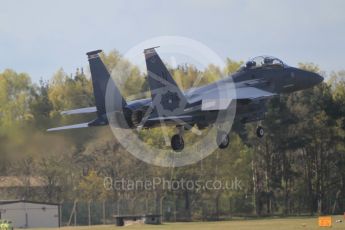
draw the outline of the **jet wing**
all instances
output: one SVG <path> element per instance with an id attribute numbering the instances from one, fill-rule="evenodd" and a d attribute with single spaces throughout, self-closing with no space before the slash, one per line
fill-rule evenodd
<path id="1" fill-rule="evenodd" d="M 171 124 L 179 124 L 177 125 L 187 124 L 191 122 L 195 119 L 195 117 L 188 115 L 180 115 L 178 116 L 168 116 L 164 117 L 164 116 L 148 118 L 144 124 L 144 126 L 150 127 L 153 126 L 158 125 L 162 123 L 166 124 L 164 125 Z"/>
<path id="2" fill-rule="evenodd" d="M 272 97 L 278 95 L 258 88 L 252 87 L 243 87 L 241 88 L 237 88 L 236 91 L 236 99 L 256 99 L 266 97 Z"/>
<path id="3" fill-rule="evenodd" d="M 193 117 L 188 115 L 189 116 L 180 115 L 182 116 L 173 116 L 161 117 L 149 118 L 148 121 L 153 121 L 151 122 L 158 121 L 168 122 L 171 121 L 180 121 L 185 122 L 192 121 L 193 119 Z"/>
<path id="4" fill-rule="evenodd" d="M 61 112 L 62 115 L 66 115 L 79 114 L 92 113 L 97 112 L 97 108 L 95 107 L 89 107 L 85 108 L 80 108 L 72 110 L 64 111 Z"/>
<path id="5" fill-rule="evenodd" d="M 247 86 L 249 87 L 231 88 L 221 88 L 205 94 L 201 96 L 202 106 L 201 110 L 205 111 L 218 110 L 224 110 L 228 108 L 232 100 L 245 100 L 243 99 L 252 100 L 262 98 L 272 97 L 276 95 L 276 94 L 257 88 Z"/>

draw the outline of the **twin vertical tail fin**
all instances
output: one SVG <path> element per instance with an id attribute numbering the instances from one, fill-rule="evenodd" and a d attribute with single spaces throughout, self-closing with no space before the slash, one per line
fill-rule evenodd
<path id="1" fill-rule="evenodd" d="M 96 50 L 87 53 L 90 68 L 94 94 L 96 107 L 83 108 L 66 111 L 62 112 L 62 114 L 78 114 L 96 112 L 97 114 L 97 118 L 89 122 L 85 123 L 66 126 L 48 129 L 48 131 L 55 131 L 69 129 L 83 128 L 93 126 L 98 126 L 107 125 L 108 123 L 106 107 L 106 94 L 108 83 L 114 83 L 111 81 L 109 82 L 110 78 L 110 74 L 98 54 L 103 50 Z M 124 99 L 115 84 L 111 84 L 112 96 L 115 95 L 116 96 L 115 101 L 121 100 L 121 103 L 117 103 L 115 106 L 115 110 L 122 111 L 123 107 L 127 105 L 126 101 Z"/>
<path id="2" fill-rule="evenodd" d="M 124 114 L 124 108 L 128 105 L 113 81 L 110 81 L 110 74 L 98 54 L 103 50 L 96 50 L 87 53 L 91 74 L 96 107 L 82 108 L 63 112 L 63 114 L 75 114 L 96 112 L 98 117 L 94 120 L 86 123 L 48 129 L 48 131 L 55 131 L 59 130 L 81 128 L 95 126 L 107 125 L 108 123 L 106 107 L 107 88 L 110 88 L 109 97 L 111 104 L 111 111 L 107 112 L 116 114 L 114 115 Z M 177 115 L 182 112 L 187 102 L 186 98 L 180 89 L 159 56 L 156 52 L 154 48 L 145 49 L 144 52 L 146 61 L 148 76 L 148 81 L 150 88 L 152 99 L 152 104 L 158 108 L 157 111 L 160 116 Z"/>
<path id="3" fill-rule="evenodd" d="M 97 116 L 101 116 L 106 113 L 105 101 L 106 91 L 107 85 L 110 78 L 110 75 L 104 64 L 101 59 L 100 60 L 99 53 L 103 51 L 101 50 L 96 50 L 87 53 L 90 68 L 92 81 L 93 89 L 95 100 L 97 111 Z"/>
<path id="4" fill-rule="evenodd" d="M 152 47 L 144 50 L 148 76 L 148 81 L 150 88 L 152 100 L 154 105 L 160 104 L 160 108 L 165 111 L 176 112 L 181 106 L 186 104 L 187 102 L 183 92 L 180 89 L 170 73 L 157 53 L 155 49 L 156 47 Z"/>
<path id="5" fill-rule="evenodd" d="M 96 50 L 87 53 L 90 68 L 95 99 L 97 111 L 98 116 L 102 116 L 106 114 L 106 107 L 105 102 L 107 86 L 110 79 L 110 74 L 99 56 L 99 53 L 103 51 L 101 50 Z M 122 107 L 117 109 L 122 109 L 127 104 L 125 100 L 122 96 L 119 90 L 115 85 L 116 84 L 112 84 L 110 89 L 114 90 L 118 98 L 113 99 L 116 100 L 122 100 Z"/>

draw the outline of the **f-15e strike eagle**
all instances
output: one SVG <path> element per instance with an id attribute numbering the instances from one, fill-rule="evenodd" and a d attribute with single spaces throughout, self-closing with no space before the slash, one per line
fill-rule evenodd
<path id="1" fill-rule="evenodd" d="M 240 122 L 244 123 L 264 120 L 266 109 L 266 102 L 271 98 L 283 93 L 288 93 L 309 88 L 322 82 L 323 78 L 318 74 L 289 66 L 277 58 L 266 56 L 261 56 L 251 59 L 241 68 L 233 74 L 216 82 L 182 92 L 178 86 L 159 56 L 154 47 L 144 50 L 148 76 L 148 81 L 151 93 L 151 98 L 127 101 L 122 96 L 115 84 L 112 89 L 117 96 L 116 100 L 122 101 L 115 106 L 114 110 L 120 112 L 126 122 L 120 127 L 125 129 L 150 128 L 165 125 L 175 126 L 181 131 L 171 137 L 171 146 L 174 151 L 182 151 L 184 147 L 183 130 L 196 125 L 199 130 L 214 124 L 219 113 L 230 108 L 232 102 L 236 102 L 236 112 L 234 122 Z M 96 106 L 61 112 L 65 114 L 97 113 L 97 118 L 86 123 L 47 129 L 53 131 L 107 125 L 109 124 L 108 116 L 111 111 L 107 111 L 105 102 L 107 86 L 110 75 L 99 55 L 101 50 L 87 52 L 90 67 Z M 228 132 L 219 130 L 216 139 L 219 148 L 226 148 L 230 141 Z M 228 99 L 223 92 L 228 90 L 227 86 L 230 81 L 236 93 Z M 264 131 L 262 127 L 258 125 L 256 133 L 259 138 L 263 137 Z"/>

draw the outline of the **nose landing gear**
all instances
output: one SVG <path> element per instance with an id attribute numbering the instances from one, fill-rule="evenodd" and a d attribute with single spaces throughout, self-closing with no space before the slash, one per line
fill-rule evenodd
<path id="1" fill-rule="evenodd" d="M 230 141 L 229 134 L 223 131 L 218 131 L 217 135 L 217 139 L 216 140 L 217 144 L 220 149 L 224 149 L 224 148 L 228 147 Z"/>

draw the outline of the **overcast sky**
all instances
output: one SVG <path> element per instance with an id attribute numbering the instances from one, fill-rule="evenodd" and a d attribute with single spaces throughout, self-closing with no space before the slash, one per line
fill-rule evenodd
<path id="1" fill-rule="evenodd" d="M 170 35 L 183 36 L 197 40 L 208 46 L 223 58 L 230 57 L 236 60 L 243 60 L 262 54 L 268 54 L 279 57 L 288 64 L 295 65 L 300 61 L 317 63 L 325 71 L 345 69 L 345 0 L 288 0 L 284 1 L 274 0 L 233 1 L 227 0 L 190 0 L 158 1 L 100 0 L 96 1 L 78 0 L 57 0 L 53 1 L 39 0 L 24 1 L 14 0 L 0 0 L 0 72 L 9 67 L 19 72 L 26 72 L 36 81 L 41 78 L 48 79 L 62 66 L 67 73 L 75 72 L 76 67 L 87 66 L 86 52 L 95 49 L 102 49 L 107 52 L 115 48 L 123 54 L 136 44 L 156 36 Z"/>

